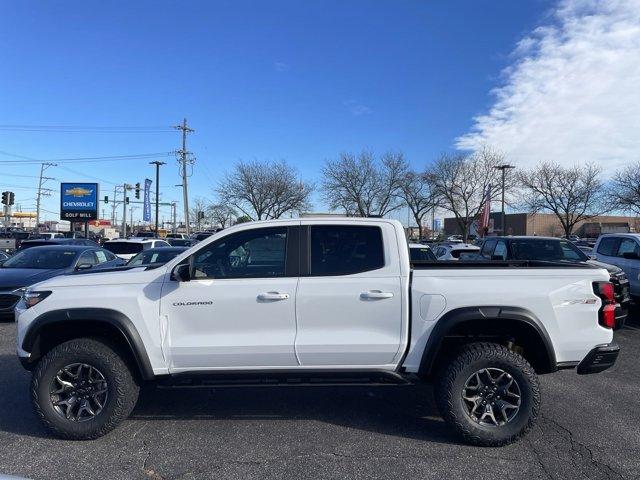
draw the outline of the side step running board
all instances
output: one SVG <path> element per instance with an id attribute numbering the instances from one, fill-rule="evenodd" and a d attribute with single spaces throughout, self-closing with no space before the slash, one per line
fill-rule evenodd
<path id="1" fill-rule="evenodd" d="M 199 388 L 222 387 L 250 387 L 273 386 L 355 386 L 359 385 L 374 386 L 412 385 L 417 382 L 417 377 L 410 376 L 388 371 L 347 371 L 343 370 L 327 371 L 288 371 L 270 370 L 272 371 L 236 372 L 193 372 L 170 375 L 156 381 L 156 385 L 161 388 Z"/>

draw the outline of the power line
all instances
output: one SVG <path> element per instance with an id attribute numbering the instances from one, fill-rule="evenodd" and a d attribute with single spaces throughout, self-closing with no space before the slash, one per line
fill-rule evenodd
<path id="1" fill-rule="evenodd" d="M 59 168 L 79 176 L 86 178 L 92 179 L 100 182 L 105 183 L 112 185 L 120 185 L 116 183 L 99 177 L 98 177 L 80 172 L 76 170 L 72 169 L 68 167 L 58 165 L 57 168 Z"/>
<path id="2" fill-rule="evenodd" d="M 170 126 L 93 126 L 71 125 L 0 125 L 0 131 L 21 132 L 35 132 L 58 133 L 165 133 L 173 131 Z"/>
<path id="3" fill-rule="evenodd" d="M 84 157 L 75 157 L 52 159 L 37 159 L 4 151 L 0 151 L 2 155 L 14 157 L 22 159 L 23 160 L 0 160 L 0 164 L 28 164 L 48 162 L 57 163 L 90 163 L 103 162 L 118 161 L 138 159 L 146 159 L 161 156 L 170 156 L 174 154 L 174 152 L 162 152 L 137 154 L 106 156 Z"/>

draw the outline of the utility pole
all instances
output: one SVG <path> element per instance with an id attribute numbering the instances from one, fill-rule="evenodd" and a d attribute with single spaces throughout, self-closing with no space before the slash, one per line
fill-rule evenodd
<path id="1" fill-rule="evenodd" d="M 156 237 L 158 237 L 159 225 L 159 182 L 160 182 L 159 178 L 159 174 L 160 166 L 165 164 L 165 162 L 157 161 L 153 161 L 148 163 L 155 165 L 156 169 L 156 190 L 155 213 L 155 231 Z"/>
<path id="2" fill-rule="evenodd" d="M 180 156 L 179 162 L 181 165 L 181 170 L 183 193 L 183 200 L 186 232 L 188 236 L 190 233 L 189 211 L 188 200 L 187 168 L 188 156 L 191 152 L 186 151 L 186 139 L 187 133 L 191 133 L 195 131 L 187 126 L 187 119 L 183 118 L 183 124 L 173 127 L 182 131 L 182 149 L 177 152 Z"/>
<path id="3" fill-rule="evenodd" d="M 123 208 L 122 231 L 122 238 L 126 238 L 127 232 L 127 224 L 126 213 L 127 201 L 126 203 L 127 195 L 127 190 L 132 188 L 130 184 L 124 183 L 123 186 Z"/>
<path id="4" fill-rule="evenodd" d="M 172 233 L 177 233 L 176 228 L 176 203 L 174 202 L 173 201 L 171 205 L 172 211 Z"/>
<path id="5" fill-rule="evenodd" d="M 117 206 L 116 205 L 117 186 L 114 186 L 114 192 L 113 196 L 112 209 L 111 224 L 114 228 L 116 224 L 116 210 Z"/>
<path id="6" fill-rule="evenodd" d="M 44 195 L 50 195 L 50 190 L 46 189 L 45 193 L 43 193 L 43 183 L 47 180 L 55 180 L 54 178 L 42 176 L 47 167 L 54 166 L 57 164 L 51 163 L 42 163 L 40 171 L 38 188 L 37 192 L 36 201 L 36 231 L 39 231 L 40 218 L 41 202 L 41 197 Z"/>
<path id="7" fill-rule="evenodd" d="M 501 170 L 501 175 L 502 184 L 501 186 L 502 190 L 501 194 L 502 196 L 501 203 L 501 223 L 502 235 L 506 235 L 506 226 L 505 203 L 505 174 L 506 170 L 515 168 L 515 166 L 507 164 L 501 164 L 503 165 L 498 165 L 493 168 Z"/>

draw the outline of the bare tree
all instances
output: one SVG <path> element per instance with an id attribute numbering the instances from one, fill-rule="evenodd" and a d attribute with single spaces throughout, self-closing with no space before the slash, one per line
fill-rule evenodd
<path id="1" fill-rule="evenodd" d="M 620 210 L 632 213 L 636 215 L 640 215 L 640 162 L 636 162 L 616 172 L 612 180 L 610 199 L 612 206 Z"/>
<path id="2" fill-rule="evenodd" d="M 487 148 L 470 155 L 452 155 L 444 154 L 433 164 L 433 172 L 435 184 L 435 190 L 439 197 L 440 207 L 452 213 L 454 217 L 465 242 L 467 242 L 471 226 L 484 207 L 487 191 L 492 197 L 501 190 L 500 173 L 495 167 L 504 162 L 503 155 Z"/>
<path id="3" fill-rule="evenodd" d="M 322 170 L 323 176 L 322 188 L 324 197 L 331 209 L 343 209 L 347 215 L 362 216 L 383 216 L 401 206 L 398 194 L 407 170 L 407 163 L 401 153 L 386 152 L 378 161 L 371 152 L 363 151 L 359 154 L 344 153 L 336 160 L 328 160 Z"/>
<path id="4" fill-rule="evenodd" d="M 233 208 L 225 204 L 221 203 L 210 204 L 207 210 L 207 214 L 210 219 L 212 224 L 225 228 L 231 225 L 234 217 L 236 217 L 237 213 Z"/>
<path id="5" fill-rule="evenodd" d="M 530 170 L 520 171 L 517 175 L 517 179 L 523 188 L 522 195 L 522 204 L 532 212 L 549 211 L 557 216 L 567 237 L 571 234 L 576 225 L 580 222 L 607 212 L 610 208 L 607 204 L 602 180 L 600 167 L 594 164 L 578 165 L 571 167 L 563 167 L 550 162 L 545 162 Z"/>
<path id="6" fill-rule="evenodd" d="M 198 229 L 200 229 L 201 225 L 210 223 L 208 216 L 209 205 L 209 201 L 202 197 L 196 197 L 191 203 L 189 210 L 189 215 L 191 224 L 196 224 Z"/>
<path id="7" fill-rule="evenodd" d="M 234 168 L 232 172 L 226 174 L 216 189 L 221 203 L 228 205 L 238 210 L 251 219 L 258 220 L 277 218 L 288 212 L 299 212 L 309 208 L 309 200 L 314 185 L 302 181 L 298 176 L 297 171 L 284 161 L 274 162 L 256 160 L 251 162 L 239 162 Z"/>
<path id="8" fill-rule="evenodd" d="M 420 173 L 410 171 L 406 172 L 404 179 L 400 187 L 400 195 L 409 208 L 418 227 L 419 234 L 419 238 L 422 238 L 422 224 L 424 216 L 430 211 L 438 207 L 440 200 L 436 187 L 435 176 L 430 170 Z"/>

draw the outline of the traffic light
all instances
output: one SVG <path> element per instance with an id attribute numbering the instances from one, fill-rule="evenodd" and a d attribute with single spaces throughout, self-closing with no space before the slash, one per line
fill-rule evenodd
<path id="1" fill-rule="evenodd" d="M 129 197 L 126 197 L 126 204 L 129 204 Z"/>
<path id="2" fill-rule="evenodd" d="M 136 199 L 140 199 L 140 187 L 141 185 L 139 181 L 135 186 L 135 197 Z"/>
<path id="3" fill-rule="evenodd" d="M 15 196 L 14 192 L 6 191 L 2 193 L 2 204 L 9 206 L 13 205 L 15 201 Z"/>
<path id="4" fill-rule="evenodd" d="M 104 203 L 107 204 L 108 204 L 109 200 L 109 198 L 110 197 L 106 196 L 104 198 Z"/>
<path id="5" fill-rule="evenodd" d="M 197 218 L 198 216 L 198 221 L 200 221 L 204 219 L 205 217 L 205 213 L 202 211 L 198 211 Z"/>

